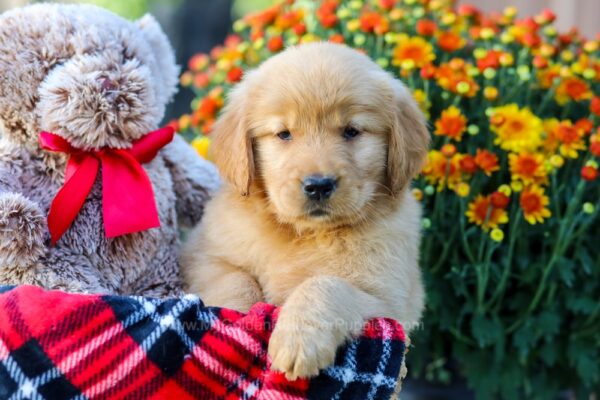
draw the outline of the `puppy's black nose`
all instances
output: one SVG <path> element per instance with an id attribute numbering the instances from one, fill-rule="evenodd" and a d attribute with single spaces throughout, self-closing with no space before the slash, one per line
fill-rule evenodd
<path id="1" fill-rule="evenodd" d="M 302 183 L 302 187 L 304 192 L 309 199 L 317 201 L 328 199 L 332 194 L 335 190 L 337 185 L 337 181 L 335 178 L 318 175 L 312 175 L 304 179 Z"/>

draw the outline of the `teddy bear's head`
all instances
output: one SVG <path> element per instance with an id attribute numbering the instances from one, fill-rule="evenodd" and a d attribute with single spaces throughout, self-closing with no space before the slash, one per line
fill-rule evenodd
<path id="1" fill-rule="evenodd" d="M 39 4 L 3 13 L 0 17 L 0 131 L 6 139 L 32 147 L 37 145 L 39 131 L 43 130 L 55 133 L 65 138 L 76 148 L 87 150 L 104 147 L 127 148 L 135 140 L 157 127 L 163 117 L 166 105 L 176 90 L 178 72 L 172 48 L 157 22 L 149 15 L 136 22 L 129 22 L 103 9 L 87 5 Z"/>

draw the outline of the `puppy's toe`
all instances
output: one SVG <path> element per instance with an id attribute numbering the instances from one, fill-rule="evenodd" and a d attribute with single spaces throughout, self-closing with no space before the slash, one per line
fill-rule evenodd
<path id="1" fill-rule="evenodd" d="M 284 321 L 280 319 L 271 337 L 268 350 L 269 355 L 272 361 L 272 369 L 283 372 L 288 380 L 293 380 L 300 378 L 307 378 L 318 375 L 320 370 L 334 363 L 337 347 L 342 344 L 345 339 L 336 337 L 335 331 L 296 322 Z"/>

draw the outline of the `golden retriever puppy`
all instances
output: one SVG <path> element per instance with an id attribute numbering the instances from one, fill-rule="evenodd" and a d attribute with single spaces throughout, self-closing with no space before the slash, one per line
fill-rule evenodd
<path id="1" fill-rule="evenodd" d="M 316 42 L 291 48 L 265 62 L 257 69 L 248 73 L 232 92 L 213 133 L 213 157 L 225 181 L 223 188 L 207 206 L 202 223 L 191 234 L 182 255 L 183 272 L 190 291 L 199 294 L 207 304 L 246 311 L 256 302 L 264 301 L 282 306 L 268 349 L 273 368 L 284 372 L 289 379 L 312 376 L 333 363 L 337 348 L 362 329 L 367 319 L 384 316 L 398 319 L 408 330 L 418 323 L 423 309 L 424 295 L 418 263 L 421 211 L 409 188 L 412 177 L 419 172 L 428 148 L 429 134 L 422 114 L 405 86 L 380 68 L 366 56 L 345 46 Z"/>

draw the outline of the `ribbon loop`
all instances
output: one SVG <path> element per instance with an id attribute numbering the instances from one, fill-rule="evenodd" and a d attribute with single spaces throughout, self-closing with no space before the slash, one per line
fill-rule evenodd
<path id="1" fill-rule="evenodd" d="M 70 154 L 65 173 L 65 182 L 52 201 L 48 217 L 48 225 L 51 235 L 52 245 L 54 245 L 70 227 L 82 208 L 95 182 L 100 165 L 102 165 L 102 194 L 104 227 L 106 236 L 110 238 L 154 228 L 160 225 L 152 184 L 141 164 L 146 163 L 155 158 L 161 148 L 168 144 L 174 138 L 174 129 L 167 127 L 149 133 L 134 143 L 130 149 L 119 149 L 105 148 L 97 150 L 85 151 L 74 148 L 70 143 L 60 136 L 47 132 L 40 132 L 40 144 L 43 149 Z"/>

